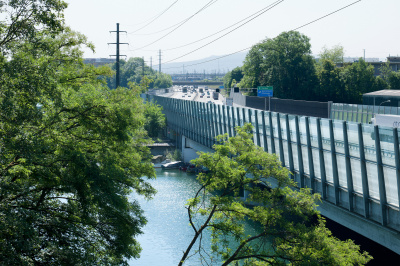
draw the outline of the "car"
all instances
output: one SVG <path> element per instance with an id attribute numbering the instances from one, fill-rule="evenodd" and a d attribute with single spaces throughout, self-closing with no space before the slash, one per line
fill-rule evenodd
<path id="1" fill-rule="evenodd" d="M 185 95 L 182 95 L 182 97 L 185 97 Z"/>
<path id="2" fill-rule="evenodd" d="M 208 95 L 207 98 L 210 98 L 210 95 Z"/>
<path id="3" fill-rule="evenodd" d="M 200 95 L 200 98 L 203 98 L 203 95 Z"/>

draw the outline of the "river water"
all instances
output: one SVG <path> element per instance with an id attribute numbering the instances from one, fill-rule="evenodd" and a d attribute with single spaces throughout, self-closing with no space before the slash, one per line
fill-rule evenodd
<path id="1" fill-rule="evenodd" d="M 157 168 L 157 179 L 149 181 L 158 191 L 152 200 L 147 201 L 143 197 L 132 194 L 132 199 L 137 200 L 144 211 L 148 221 L 147 225 L 143 228 L 143 234 L 137 238 L 143 250 L 142 251 L 139 259 L 129 261 L 129 265 L 150 266 L 164 266 L 177 265 L 184 251 L 193 237 L 193 231 L 189 224 L 187 212 L 185 208 L 186 201 L 194 196 L 199 186 L 195 175 L 187 174 L 178 170 L 174 170 L 164 171 Z M 343 240 L 349 238 L 354 239 L 357 244 L 361 245 L 362 249 L 368 251 L 375 259 L 368 264 L 370 265 L 400 265 L 391 263 L 394 261 L 400 261 L 400 259 L 398 255 L 376 244 L 333 222 L 328 220 L 328 226 L 335 236 Z M 196 266 L 200 265 L 199 256 L 194 256 L 184 263 L 185 266 Z M 203 240 L 203 246 L 206 250 L 210 250 L 210 238 L 209 234 Z M 215 261 L 212 265 L 220 265 L 219 261 Z M 250 223 L 247 227 L 253 227 Z"/>
<path id="2" fill-rule="evenodd" d="M 157 193 L 152 200 L 148 201 L 138 196 L 132 196 L 140 205 L 145 212 L 148 223 L 143 229 L 143 234 L 137 238 L 143 249 L 139 259 L 130 261 L 130 265 L 150 266 L 155 265 L 155 266 L 162 265 L 162 266 L 177 265 L 182 256 L 183 252 L 188 245 L 194 234 L 192 229 L 189 225 L 188 215 L 185 206 L 187 199 L 192 198 L 198 190 L 199 186 L 194 175 L 187 174 L 178 170 L 172 170 L 164 171 L 157 168 L 157 179 L 149 181 L 157 189 Z M 185 264 L 191 266 L 200 265 L 198 256 L 188 260 Z M 210 248 L 210 240 L 209 236 L 202 241 L 206 248 Z"/>

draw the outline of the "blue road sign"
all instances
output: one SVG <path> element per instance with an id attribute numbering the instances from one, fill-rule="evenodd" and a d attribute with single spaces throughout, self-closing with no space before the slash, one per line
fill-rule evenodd
<path id="1" fill-rule="evenodd" d="M 257 95 L 259 97 L 273 97 L 273 87 L 271 86 L 260 86 L 259 88 L 258 86 Z"/>

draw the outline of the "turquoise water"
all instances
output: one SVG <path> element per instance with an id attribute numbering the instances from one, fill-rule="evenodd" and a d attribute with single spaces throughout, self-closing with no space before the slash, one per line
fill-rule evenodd
<path id="1" fill-rule="evenodd" d="M 187 175 L 186 173 L 178 171 L 167 171 L 157 170 L 157 179 L 149 181 L 158 191 L 152 200 L 148 201 L 138 196 L 132 195 L 132 198 L 138 201 L 143 209 L 148 220 L 148 224 L 143 229 L 144 234 L 140 235 L 138 239 L 143 249 L 139 259 L 130 261 L 128 265 L 151 266 L 162 266 L 177 265 L 183 253 L 193 236 L 193 231 L 189 224 L 187 212 L 185 208 L 186 200 L 193 197 L 199 186 L 194 175 Z M 392 265 L 386 262 L 400 259 L 398 255 L 366 239 L 361 237 L 353 232 L 339 225 L 329 226 L 332 222 L 328 219 L 328 226 L 332 230 L 335 235 L 343 240 L 350 238 L 355 239 L 357 244 L 361 245 L 363 250 L 368 251 L 375 259 L 368 265 Z M 194 256 L 183 265 L 193 266 L 202 265 L 199 260 L 199 256 Z M 203 244 L 207 250 L 210 248 L 210 239 L 209 234 L 203 240 Z M 247 224 L 248 229 L 254 230 L 255 225 Z M 210 265 L 221 265 L 216 262 Z M 344 232 L 344 236 L 340 235 Z"/>
<path id="2" fill-rule="evenodd" d="M 185 206 L 187 199 L 193 197 L 199 188 L 196 177 L 177 170 L 173 170 L 167 171 L 157 170 L 157 179 L 149 181 L 157 189 L 157 193 L 152 200 L 148 201 L 138 196 L 132 195 L 133 198 L 139 202 L 148 220 L 147 224 L 143 229 L 143 234 L 137 238 L 142 247 L 142 251 L 139 259 L 130 261 L 129 265 L 152 266 L 152 265 L 159 266 L 177 265 L 194 234 L 192 229 L 189 225 L 188 215 Z M 200 265 L 199 256 L 194 256 L 187 261 L 184 265 Z M 209 235 L 203 239 L 203 243 L 208 250 L 210 246 L 210 240 Z"/>

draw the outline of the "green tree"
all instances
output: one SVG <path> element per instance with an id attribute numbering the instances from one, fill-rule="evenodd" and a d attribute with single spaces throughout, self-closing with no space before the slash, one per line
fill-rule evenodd
<path id="1" fill-rule="evenodd" d="M 150 81 L 148 84 L 148 89 L 159 88 L 168 88 L 172 86 L 172 79 L 170 75 L 162 73 L 158 73 L 145 64 L 142 58 L 137 57 L 135 58 L 129 58 L 127 61 L 123 60 L 120 61 L 120 86 L 127 88 L 129 85 L 129 83 L 137 84 L 141 84 L 145 75 Z M 107 78 L 106 78 L 109 88 L 115 88 L 115 75 Z M 115 72 L 116 68 L 116 64 L 111 64 L 110 66 Z"/>
<path id="2" fill-rule="evenodd" d="M 231 88 L 235 85 L 240 82 L 243 77 L 243 73 L 241 67 L 237 67 L 230 71 L 224 76 L 224 87 L 227 88 Z"/>
<path id="3" fill-rule="evenodd" d="M 374 70 L 373 66 L 364 61 L 361 57 L 359 61 L 352 64 L 344 69 L 343 73 L 342 78 L 345 88 L 344 98 L 346 103 L 352 103 L 356 104 L 361 103 L 363 94 L 374 91 L 376 83 L 376 79 L 374 75 Z"/>
<path id="4" fill-rule="evenodd" d="M 343 102 L 344 85 L 341 79 L 341 75 L 343 68 L 336 67 L 333 61 L 325 59 L 321 61 L 322 65 L 317 68 L 317 74 L 319 82 L 319 88 L 316 93 L 316 100 L 320 101 L 324 101 Z"/>
<path id="5" fill-rule="evenodd" d="M 317 80 L 315 70 L 314 61 L 311 55 L 311 46 L 308 37 L 295 31 L 291 31 L 282 33 L 274 39 L 267 39 L 253 47 L 246 58 L 245 63 L 243 67 L 245 75 L 252 77 L 251 79 L 245 79 L 247 82 L 252 80 L 254 88 L 260 85 L 270 85 L 274 87 L 274 96 L 282 98 L 305 100 L 310 100 L 314 99 L 314 92 L 317 85 Z"/>
<path id="6" fill-rule="evenodd" d="M 393 71 L 392 71 L 389 76 L 389 83 L 390 89 L 395 90 L 400 90 L 400 71 L 395 72 Z"/>
<path id="7" fill-rule="evenodd" d="M 242 69 L 244 76 L 241 81 L 240 84 L 240 88 L 256 88 L 261 85 L 260 84 L 260 77 L 262 72 L 261 65 L 263 61 L 263 57 L 262 52 L 264 47 L 260 44 L 257 44 L 253 46 L 252 47 L 246 56 Z"/>
<path id="8" fill-rule="evenodd" d="M 111 74 L 110 69 L 84 65 L 80 46 L 91 46 L 84 37 L 63 26 L 62 11 L 66 6 L 65 2 L 56 0 L 22 1 L 0 1 L 2 15 L 8 18 L 0 23 L 0 73 L 0 253 L 0 261 L 5 265 L 123 265 L 127 259 L 139 257 L 140 246 L 135 237 L 140 234 L 146 220 L 138 204 L 127 199 L 132 191 L 150 198 L 156 192 L 146 181 L 146 177 L 154 177 L 155 173 L 150 161 L 151 155 L 145 144 L 149 142 L 144 129 L 145 118 L 143 112 L 144 106 L 139 94 L 142 88 L 135 86 L 130 89 L 109 90 L 98 76 Z"/>
<path id="9" fill-rule="evenodd" d="M 320 61 L 330 60 L 331 61 L 336 64 L 339 63 L 343 63 L 344 51 L 344 50 L 343 46 L 337 45 L 336 45 L 329 49 L 325 46 L 323 47 L 321 52 L 319 55 Z"/>
<path id="10" fill-rule="evenodd" d="M 145 118 L 145 122 L 144 127 L 148 134 L 148 136 L 154 139 L 159 137 L 166 125 L 165 117 L 163 113 L 162 112 L 162 106 L 158 105 L 155 103 L 151 102 L 147 102 L 145 105 L 144 114 Z"/>
<path id="11" fill-rule="evenodd" d="M 172 87 L 173 83 L 172 84 L 172 79 L 170 75 L 163 73 L 155 73 L 153 70 L 153 74 L 149 77 L 154 81 L 152 85 L 151 83 L 149 88 L 153 88 L 157 89 L 168 88 Z"/>
<path id="12" fill-rule="evenodd" d="M 211 171 L 199 174 L 198 179 L 201 185 L 194 198 L 188 200 L 187 206 L 190 224 L 194 232 L 193 238 L 183 255 L 179 265 L 183 264 L 190 255 L 196 244 L 200 246 L 196 253 L 204 254 L 200 243 L 205 229 L 209 229 L 212 233 L 212 253 L 223 260 L 222 266 L 237 262 L 248 265 L 361 265 L 366 263 L 372 258 L 366 253 L 360 253 L 359 247 L 350 240 L 346 241 L 341 241 L 331 235 L 317 209 L 316 201 L 320 199 L 317 194 L 310 194 L 309 189 L 296 189 L 294 181 L 289 178 L 289 171 L 281 165 L 276 155 L 267 153 L 253 143 L 253 130 L 250 123 L 241 128 L 237 128 L 237 136 L 229 138 L 225 135 L 217 138 L 221 145 L 214 145 L 215 153 L 200 153 L 200 157 L 192 161 L 197 165 L 206 167 Z M 244 230 L 244 220 L 255 222 L 259 227 L 258 232 L 250 234 Z M 249 193 L 247 198 L 243 200 L 244 190 Z"/>

